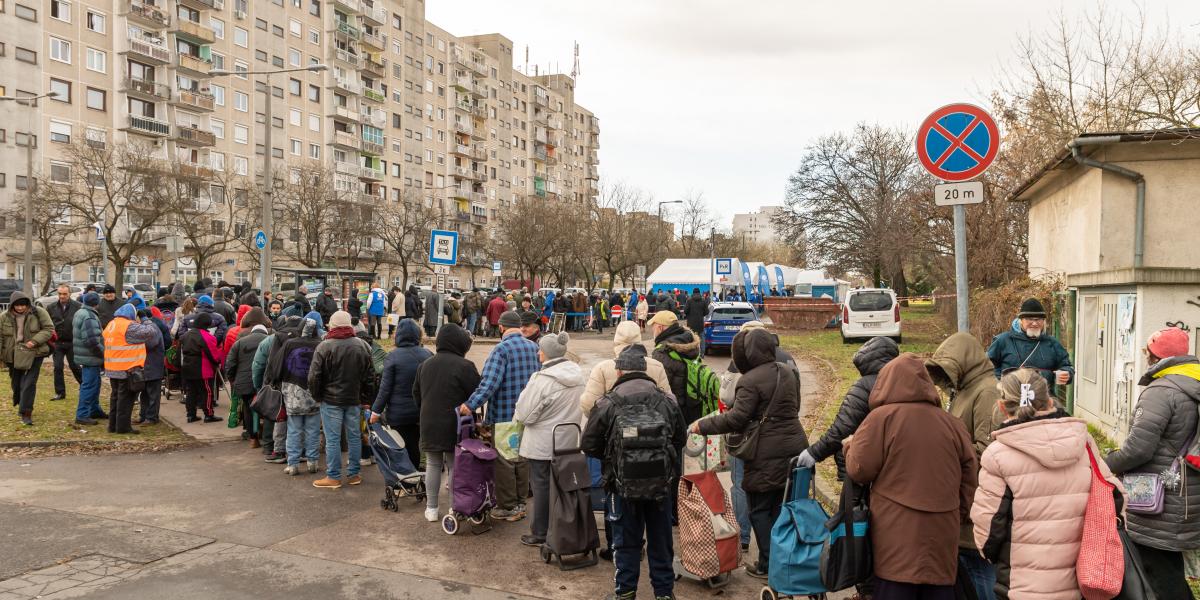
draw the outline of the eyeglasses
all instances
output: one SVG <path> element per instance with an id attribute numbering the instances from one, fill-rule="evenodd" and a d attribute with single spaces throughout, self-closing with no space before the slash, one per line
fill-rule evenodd
<path id="1" fill-rule="evenodd" d="M 1020 320 L 1027 321 L 1032 324 L 1041 324 L 1045 322 L 1046 318 L 1036 317 L 1024 317 Z"/>

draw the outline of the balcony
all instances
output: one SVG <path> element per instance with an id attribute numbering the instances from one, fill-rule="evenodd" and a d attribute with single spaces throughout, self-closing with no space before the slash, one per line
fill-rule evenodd
<path id="1" fill-rule="evenodd" d="M 179 0 L 179 4 L 203 11 L 204 10 L 219 9 L 223 8 L 223 3 L 218 0 Z"/>
<path id="2" fill-rule="evenodd" d="M 452 54 L 455 62 L 467 68 L 480 75 L 484 76 L 488 76 L 488 68 L 486 62 L 479 57 L 476 53 L 460 49 L 455 49 Z"/>
<path id="3" fill-rule="evenodd" d="M 486 203 L 486 195 L 482 192 L 477 192 L 464 187 L 451 187 L 448 193 L 448 198 L 452 200 L 463 200 L 471 202 Z"/>
<path id="4" fill-rule="evenodd" d="M 383 179 L 385 174 L 383 168 L 376 168 L 368 166 L 360 166 L 358 175 L 360 179 L 378 181 Z"/>
<path id="5" fill-rule="evenodd" d="M 364 86 L 363 85 L 362 92 L 363 97 L 372 101 L 382 103 L 386 101 L 386 96 L 380 91 L 370 87 Z"/>
<path id="6" fill-rule="evenodd" d="M 360 149 L 360 140 L 352 133 L 344 131 L 335 131 L 331 144 L 354 150 L 356 151 Z"/>
<path id="7" fill-rule="evenodd" d="M 334 32 L 345 36 L 354 40 L 358 40 L 361 34 L 360 29 L 346 21 L 339 20 L 335 20 L 334 28 Z"/>
<path id="8" fill-rule="evenodd" d="M 356 176 L 358 175 L 359 166 L 353 163 L 341 161 L 333 161 L 334 169 L 335 173 Z"/>
<path id="9" fill-rule="evenodd" d="M 476 181 L 482 181 L 486 179 L 486 175 L 482 171 L 478 171 L 465 166 L 454 166 L 452 173 L 455 177 Z"/>
<path id="10" fill-rule="evenodd" d="M 386 36 L 379 33 L 371 33 L 363 30 L 360 35 L 359 40 L 363 45 L 374 49 L 380 51 L 386 50 Z"/>
<path id="11" fill-rule="evenodd" d="M 358 55 L 347 50 L 334 47 L 330 47 L 329 58 L 333 60 L 341 63 L 354 69 L 358 69 L 361 64 L 361 59 Z"/>
<path id="12" fill-rule="evenodd" d="M 332 81 L 332 87 L 353 94 L 359 94 L 362 88 L 360 83 L 356 81 L 334 77 Z"/>
<path id="13" fill-rule="evenodd" d="M 359 113 L 348 107 L 344 106 L 334 106 L 328 115 L 335 118 L 356 122 L 359 121 Z"/>
<path id="14" fill-rule="evenodd" d="M 215 33 L 213 29 L 204 25 L 184 19 L 176 19 L 176 24 L 172 27 L 172 31 L 178 36 L 182 36 L 196 42 L 203 44 L 208 44 L 213 43 L 216 39 Z"/>
<path id="15" fill-rule="evenodd" d="M 193 126 L 187 126 L 181 125 L 177 127 L 176 140 L 179 144 L 202 147 L 215 145 L 215 136 L 212 132 Z"/>
<path id="16" fill-rule="evenodd" d="M 533 154 L 531 154 L 529 158 L 536 161 L 540 162 L 545 163 L 547 159 L 547 154 L 546 149 L 542 146 L 537 146 Z"/>
<path id="17" fill-rule="evenodd" d="M 361 10 L 362 6 L 359 0 L 333 0 L 334 7 L 340 10 L 354 14 L 358 14 Z"/>
<path id="18" fill-rule="evenodd" d="M 153 102 L 164 100 L 169 100 L 171 96 L 169 88 L 165 85 L 152 81 L 135 78 L 127 77 L 122 80 L 122 90 L 128 94 L 135 97 Z"/>
<path id="19" fill-rule="evenodd" d="M 376 0 L 376 5 L 370 5 L 364 2 L 361 6 L 361 13 L 364 19 L 376 25 L 387 25 L 389 13 L 382 0 Z"/>
<path id="20" fill-rule="evenodd" d="M 130 0 L 125 3 L 126 9 L 125 16 L 132 21 L 151 29 L 161 29 L 170 26 L 170 15 L 155 4 L 139 0 Z"/>
<path id="21" fill-rule="evenodd" d="M 470 152 L 469 156 L 473 159 L 480 162 L 485 162 L 488 158 L 488 154 L 487 149 L 479 145 L 473 145 Z"/>
<path id="22" fill-rule="evenodd" d="M 378 61 L 374 60 L 368 55 L 364 60 L 362 64 L 362 69 L 378 78 L 383 78 L 387 75 L 386 66 L 386 59 L 381 59 Z"/>
<path id="23" fill-rule="evenodd" d="M 469 157 L 471 152 L 471 147 L 460 143 L 456 143 L 453 149 L 451 150 L 451 154 L 457 155 L 465 157 Z"/>
<path id="24" fill-rule="evenodd" d="M 139 39 L 130 37 L 129 42 L 129 48 L 128 53 L 135 54 L 147 63 L 155 65 L 162 65 L 171 62 L 171 52 L 165 45 L 153 43 L 145 39 Z"/>
<path id="25" fill-rule="evenodd" d="M 378 156 L 383 155 L 384 147 L 384 143 L 371 141 L 363 139 L 360 146 L 362 153 Z"/>
<path id="26" fill-rule="evenodd" d="M 467 135 L 471 135 L 474 131 L 474 127 L 470 124 L 464 121 L 460 121 L 456 120 L 453 124 L 453 128 L 455 132 Z"/>
<path id="27" fill-rule="evenodd" d="M 129 115 L 127 126 L 123 129 L 129 132 L 158 137 L 164 137 L 170 135 L 170 124 L 164 121 L 154 118 L 135 115 Z"/>
<path id="28" fill-rule="evenodd" d="M 183 53 L 176 54 L 176 65 L 178 68 L 190 71 L 201 76 L 207 76 L 211 67 L 210 62 L 198 57 Z"/>
<path id="29" fill-rule="evenodd" d="M 180 162 L 177 167 L 177 175 L 181 177 L 201 179 L 209 179 L 213 177 L 214 171 L 210 167 L 196 163 L 186 162 Z"/>
<path id="30" fill-rule="evenodd" d="M 376 203 L 383 201 L 383 197 L 375 193 L 368 192 L 364 192 L 359 194 L 359 201 L 365 203 L 371 204 Z"/>
<path id="31" fill-rule="evenodd" d="M 177 96 L 173 103 L 178 107 L 191 110 L 207 112 L 214 110 L 215 106 L 215 100 L 213 95 L 193 90 L 182 89 L 177 91 Z"/>
<path id="32" fill-rule="evenodd" d="M 534 101 L 534 105 L 545 108 L 549 108 L 549 99 L 547 96 L 539 95 L 535 94 Z"/>
<path id="33" fill-rule="evenodd" d="M 379 109 L 372 111 L 370 106 L 365 105 L 361 107 L 360 117 L 363 122 L 382 129 L 386 124 L 386 112 Z"/>
<path id="34" fill-rule="evenodd" d="M 488 216 L 481 214 L 472 213 L 471 218 L 472 222 L 479 225 L 486 225 L 488 222 Z"/>
<path id="35" fill-rule="evenodd" d="M 547 119 L 546 124 L 547 128 L 553 130 L 563 130 L 563 125 L 561 119 L 551 117 Z"/>
<path id="36" fill-rule="evenodd" d="M 588 131 L 589 133 L 598 135 L 600 132 L 598 122 L 599 121 L 593 118 L 589 124 Z"/>

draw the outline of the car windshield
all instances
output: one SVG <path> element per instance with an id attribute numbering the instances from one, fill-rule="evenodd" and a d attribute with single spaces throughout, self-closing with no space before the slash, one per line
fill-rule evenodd
<path id="1" fill-rule="evenodd" d="M 22 286 L 17 281 L 9 280 L 0 280 L 0 289 L 18 289 Z"/>
<path id="2" fill-rule="evenodd" d="M 753 309 L 746 307 L 718 307 L 713 310 L 712 318 L 720 320 L 738 320 L 747 321 L 756 319 Z"/>
<path id="3" fill-rule="evenodd" d="M 885 292 L 860 292 L 850 295 L 848 302 L 850 309 L 854 311 L 884 311 L 892 308 L 892 299 L 891 295 Z"/>

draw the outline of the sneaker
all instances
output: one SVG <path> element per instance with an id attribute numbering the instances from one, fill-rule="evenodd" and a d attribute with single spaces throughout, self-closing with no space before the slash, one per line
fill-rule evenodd
<path id="1" fill-rule="evenodd" d="M 30 415 L 22 414 L 20 418 L 22 423 L 26 426 L 34 426 Z"/>
<path id="2" fill-rule="evenodd" d="M 208 415 L 203 418 L 203 422 L 206 423 L 218 422 L 222 420 L 221 418 L 212 415 Z"/>
<path id="3" fill-rule="evenodd" d="M 546 539 L 543 537 L 536 537 L 531 534 L 527 534 L 520 537 L 520 543 L 527 546 L 538 547 L 545 543 Z"/>
<path id="4" fill-rule="evenodd" d="M 760 579 L 767 579 L 768 574 L 766 569 L 761 569 L 759 565 L 757 563 L 753 564 L 747 564 L 744 569 L 747 575 Z"/>
<path id="5" fill-rule="evenodd" d="M 676 598 L 673 594 L 669 594 L 667 595 L 657 595 L 655 596 L 655 600 L 676 600 Z"/>
<path id="6" fill-rule="evenodd" d="M 318 462 L 314 460 L 310 461 L 306 461 L 308 473 L 313 474 L 318 471 Z"/>
<path id="7" fill-rule="evenodd" d="M 493 519 L 514 522 L 520 521 L 525 518 L 525 514 L 515 509 L 511 510 L 503 509 L 492 509 L 490 513 Z"/>
<path id="8" fill-rule="evenodd" d="M 83 426 L 93 426 L 99 424 L 96 420 L 88 418 L 83 419 L 75 419 L 75 424 Z"/>
<path id="9" fill-rule="evenodd" d="M 107 413 L 102 411 L 91 415 L 91 418 L 99 420 L 107 420 L 109 417 Z"/>
<path id="10" fill-rule="evenodd" d="M 333 489 L 337 489 L 342 486 L 342 482 L 339 480 L 331 478 L 327 476 L 313 482 L 313 486 L 318 488 Z"/>
<path id="11" fill-rule="evenodd" d="M 56 394 L 49 400 L 54 401 L 64 400 L 66 395 L 62 394 Z"/>
<path id="12" fill-rule="evenodd" d="M 371 457 L 366 457 L 368 458 L 364 458 L 360 459 L 360 466 L 368 466 L 374 464 L 374 459 Z"/>
<path id="13" fill-rule="evenodd" d="M 606 600 L 635 600 L 636 596 L 636 591 L 637 590 L 623 593 L 617 593 L 615 592 L 606 596 Z"/>
<path id="14" fill-rule="evenodd" d="M 299 465 L 288 465 L 284 470 L 284 474 L 294 476 L 300 474 L 300 469 Z"/>
<path id="15" fill-rule="evenodd" d="M 196 422 L 202 420 L 198 417 L 192 416 L 191 417 L 187 417 L 186 421 L 187 423 L 191 423 Z"/>
<path id="16" fill-rule="evenodd" d="M 280 464 L 285 463 L 287 459 L 286 455 L 281 453 L 276 452 L 268 455 L 264 458 L 265 462 L 270 463 L 276 464 Z"/>
<path id="17" fill-rule="evenodd" d="M 439 522 L 439 514 L 437 508 L 426 508 L 424 514 L 425 520 L 429 522 Z"/>
<path id="18" fill-rule="evenodd" d="M 352 486 L 358 485 L 362 483 L 362 479 L 360 475 L 349 476 L 346 480 L 346 484 Z"/>

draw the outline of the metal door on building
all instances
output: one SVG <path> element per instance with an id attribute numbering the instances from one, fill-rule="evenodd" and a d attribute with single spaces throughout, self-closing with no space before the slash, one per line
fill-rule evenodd
<path id="1" fill-rule="evenodd" d="M 1076 414 L 1101 426 L 1105 434 L 1119 441 L 1125 437 L 1132 414 L 1133 393 L 1135 382 L 1132 371 L 1136 352 L 1133 342 L 1136 293 L 1091 293 L 1079 291 L 1075 351 L 1076 380 L 1075 405 Z"/>

